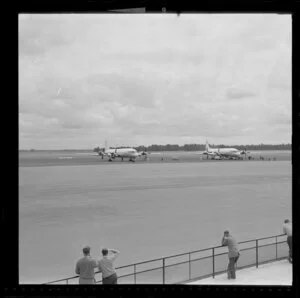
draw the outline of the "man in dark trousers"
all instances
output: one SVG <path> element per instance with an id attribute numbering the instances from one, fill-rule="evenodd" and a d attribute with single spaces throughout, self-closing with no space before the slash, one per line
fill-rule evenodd
<path id="1" fill-rule="evenodd" d="M 114 267 L 114 262 L 120 252 L 118 250 L 103 248 L 102 251 L 103 258 L 102 259 L 98 261 L 98 268 L 101 273 L 102 271 L 102 280 L 103 284 L 117 284 L 117 276 L 116 271 Z M 109 256 L 109 252 L 113 254 Z"/>
<path id="2" fill-rule="evenodd" d="M 230 235 L 229 231 L 226 230 L 224 233 L 222 240 L 222 246 L 228 246 L 228 248 L 229 254 L 228 252 L 229 262 L 227 271 L 228 275 L 228 279 L 236 279 L 235 266 L 240 254 L 239 253 L 238 245 L 236 239 L 232 236 Z"/>
<path id="3" fill-rule="evenodd" d="M 287 219 L 284 221 L 283 228 L 283 233 L 287 235 L 287 243 L 289 247 L 289 255 L 288 259 L 291 264 L 292 262 L 292 224 L 289 219 Z"/>
<path id="4" fill-rule="evenodd" d="M 95 284 L 95 277 L 94 268 L 98 268 L 98 262 L 90 256 L 90 247 L 87 246 L 83 248 L 83 253 L 84 257 L 83 257 L 77 261 L 75 271 L 79 276 L 79 284 Z"/>

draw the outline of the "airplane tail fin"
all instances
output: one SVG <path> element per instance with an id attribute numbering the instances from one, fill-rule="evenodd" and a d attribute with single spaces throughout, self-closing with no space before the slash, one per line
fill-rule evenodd
<path id="1" fill-rule="evenodd" d="M 206 139 L 205 151 L 209 151 L 210 149 L 209 145 L 207 140 Z"/>
<path id="2" fill-rule="evenodd" d="M 105 139 L 105 145 L 104 150 L 102 147 L 101 149 L 98 153 L 101 157 L 103 160 L 104 156 L 109 148 L 107 144 L 107 142 Z"/>
<path id="3" fill-rule="evenodd" d="M 105 140 L 105 149 L 104 147 L 105 151 L 106 152 L 109 148 L 109 147 L 107 143 L 107 140 Z"/>

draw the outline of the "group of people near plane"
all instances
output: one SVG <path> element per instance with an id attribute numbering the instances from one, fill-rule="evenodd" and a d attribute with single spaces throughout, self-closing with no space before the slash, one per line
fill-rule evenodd
<path id="1" fill-rule="evenodd" d="M 96 284 L 94 268 L 97 268 L 102 274 L 102 284 L 117 284 L 117 279 L 118 279 L 116 271 L 114 267 L 114 262 L 120 252 L 114 249 L 108 249 L 106 248 L 102 249 L 102 253 L 103 257 L 99 260 L 92 258 L 90 254 L 90 247 L 87 246 L 83 248 L 83 257 L 77 261 L 75 271 L 79 276 L 79 284 Z M 221 242 L 222 246 L 228 246 L 228 255 L 229 261 L 227 269 L 227 279 L 236 279 L 236 264 L 240 256 L 238 244 L 234 236 L 233 237 L 227 229 L 224 234 Z M 286 218 L 283 225 L 283 232 L 287 237 L 287 242 L 289 249 L 288 261 L 292 264 L 292 224 L 290 220 Z"/>

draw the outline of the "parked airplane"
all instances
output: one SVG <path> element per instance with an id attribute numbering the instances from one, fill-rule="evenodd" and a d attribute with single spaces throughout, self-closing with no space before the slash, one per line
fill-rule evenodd
<path id="1" fill-rule="evenodd" d="M 242 150 L 239 150 L 235 148 L 210 148 L 210 147 L 207 141 L 206 142 L 205 151 L 200 154 L 202 155 L 206 155 L 208 160 L 209 156 L 213 158 L 214 159 L 221 159 L 225 158 L 230 159 L 243 159 L 243 154 L 245 157 L 247 153 L 249 153 L 246 149 Z"/>
<path id="2" fill-rule="evenodd" d="M 121 158 L 122 162 L 124 158 L 129 158 L 129 161 L 133 162 L 135 161 L 137 157 L 145 156 L 146 159 L 148 154 L 148 153 L 144 151 L 138 152 L 136 149 L 132 148 L 111 148 L 107 147 L 107 143 L 105 143 L 105 148 L 103 151 L 99 151 L 99 155 L 100 155 L 102 159 L 106 156 L 108 157 L 108 161 L 112 161 L 116 158 Z"/>

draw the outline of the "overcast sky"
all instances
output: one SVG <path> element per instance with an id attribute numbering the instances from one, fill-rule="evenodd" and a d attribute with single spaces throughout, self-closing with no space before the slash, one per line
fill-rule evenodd
<path id="1" fill-rule="evenodd" d="M 155 15 L 63 14 L 45 15 L 19 15 L 19 149 L 85 149 L 104 146 L 105 139 L 111 146 L 134 145 L 204 143 L 206 138 L 212 144 L 226 144 L 291 143 L 291 19 L 290 15 L 262 14 L 229 14 Z"/>

